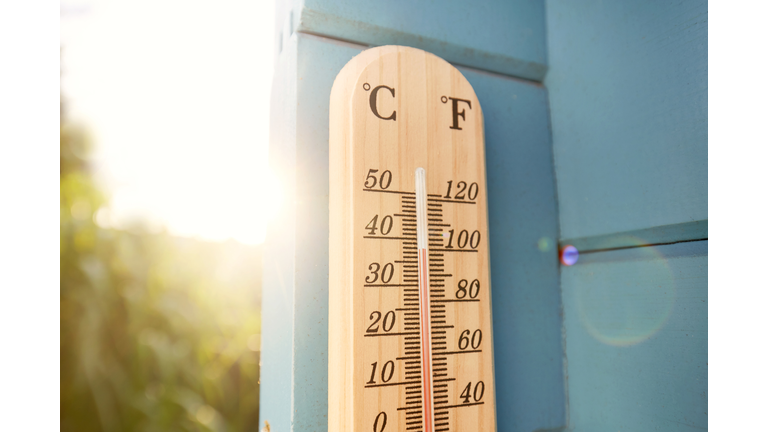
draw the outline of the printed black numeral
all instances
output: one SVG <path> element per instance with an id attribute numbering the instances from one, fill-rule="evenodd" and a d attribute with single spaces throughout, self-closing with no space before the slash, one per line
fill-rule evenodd
<path id="1" fill-rule="evenodd" d="M 373 426 L 373 432 L 383 432 L 385 429 L 387 421 L 387 416 L 385 412 L 380 412 L 376 417 Z M 381 425 L 379 429 L 379 423 L 381 419 Z"/>
<path id="2" fill-rule="evenodd" d="M 469 188 L 467 189 L 468 184 L 464 181 L 459 181 L 456 186 L 457 191 L 453 197 L 451 196 L 451 192 L 453 184 L 453 181 L 447 181 L 448 185 L 446 194 L 442 198 L 452 199 L 463 200 L 468 198 L 471 201 L 475 201 L 477 197 L 479 192 L 479 185 L 475 182 L 469 184 Z"/>
<path id="3" fill-rule="evenodd" d="M 369 319 L 374 321 L 370 324 L 370 325 L 366 331 L 368 333 L 374 333 L 378 332 L 379 327 L 378 324 L 381 318 L 381 313 L 378 311 L 373 311 L 370 316 Z"/>
<path id="4" fill-rule="evenodd" d="M 471 339 L 470 336 L 470 330 L 464 330 L 461 334 L 458 342 L 458 346 L 460 350 L 464 350 L 471 346 L 474 349 L 478 349 L 481 343 L 482 339 L 482 333 L 480 329 L 478 329 L 471 333 Z"/>
<path id="5" fill-rule="evenodd" d="M 380 170 L 374 169 L 369 169 L 364 185 L 365 189 L 372 189 L 378 185 L 383 190 L 387 189 L 391 184 L 392 178 L 392 174 L 390 170 L 385 170 L 378 179 L 373 174 L 377 173 Z"/>
<path id="6" fill-rule="evenodd" d="M 380 379 L 381 377 L 381 382 L 385 383 L 389 382 L 392 378 L 394 373 L 394 362 L 390 360 L 385 363 L 381 370 Z M 378 362 L 371 363 L 372 369 L 370 380 L 365 384 L 376 384 L 376 374 L 377 366 Z"/>
<path id="7" fill-rule="evenodd" d="M 396 316 L 394 311 L 388 311 L 384 316 L 381 327 L 384 332 L 389 332 L 393 329 L 396 320 Z M 366 331 L 368 333 L 377 333 L 379 329 L 378 324 L 382 317 L 382 313 L 378 311 L 373 311 L 369 317 L 369 319 L 373 321 L 369 326 Z"/>
<path id="8" fill-rule="evenodd" d="M 456 293 L 456 299 L 464 299 L 469 293 L 469 298 L 474 299 L 478 296 L 479 292 L 480 284 L 478 279 L 473 280 L 470 284 L 466 279 L 461 279 L 458 283 L 458 289 Z M 466 288 L 469 287 L 469 290 Z"/>
<path id="9" fill-rule="evenodd" d="M 457 241 L 457 247 L 461 249 L 465 248 L 468 244 L 472 249 L 476 249 L 479 245 L 481 237 L 480 231 L 476 230 L 470 235 L 467 230 L 461 230 L 458 236 Z M 454 234 L 454 229 L 448 231 L 449 233 L 448 243 L 445 247 L 448 249 L 454 248 L 453 244 Z"/>
<path id="10" fill-rule="evenodd" d="M 394 272 L 394 265 L 391 263 L 386 263 L 383 267 L 378 263 L 374 262 L 369 265 L 368 270 L 372 273 L 366 277 L 364 282 L 371 284 L 376 282 L 379 278 L 379 270 L 381 270 L 381 282 L 385 284 L 389 283 L 392 280 Z"/>
<path id="11" fill-rule="evenodd" d="M 391 232 L 393 225 L 393 219 L 391 215 L 386 215 L 382 218 L 380 226 L 378 222 L 379 215 L 375 215 L 366 227 L 365 227 L 370 235 L 376 235 L 377 230 L 380 229 L 381 235 L 387 235 Z"/>
<path id="12" fill-rule="evenodd" d="M 464 196 L 467 187 L 467 183 L 463 181 L 459 181 L 457 185 L 458 190 L 455 196 L 455 199 L 465 199 L 465 194 Z"/>
<path id="13" fill-rule="evenodd" d="M 473 392 L 472 389 L 472 384 L 470 381 L 459 396 L 463 399 L 462 403 L 470 403 L 470 395 L 474 400 L 476 402 L 480 402 L 484 394 L 485 386 L 482 380 L 476 383 Z"/>

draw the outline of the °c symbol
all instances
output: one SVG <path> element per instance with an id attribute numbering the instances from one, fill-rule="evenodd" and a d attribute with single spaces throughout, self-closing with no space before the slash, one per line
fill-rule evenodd
<path id="1" fill-rule="evenodd" d="M 366 91 L 370 90 L 370 84 L 366 83 L 363 84 L 363 89 Z"/>
<path id="2" fill-rule="evenodd" d="M 377 117 L 383 120 L 389 120 L 396 121 L 396 111 L 393 110 L 392 114 L 387 117 L 380 115 L 377 108 L 377 97 L 379 90 L 384 89 L 388 90 L 392 97 L 395 98 L 395 89 L 384 85 L 380 85 L 372 89 L 369 98 L 369 103 L 372 113 Z M 365 88 L 366 83 L 363 87 Z"/>

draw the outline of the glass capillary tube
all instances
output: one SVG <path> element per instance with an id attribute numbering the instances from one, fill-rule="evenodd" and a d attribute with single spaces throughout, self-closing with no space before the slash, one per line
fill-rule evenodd
<path id="1" fill-rule="evenodd" d="M 422 409 L 424 421 L 424 432 L 434 432 L 434 405 L 432 361 L 432 346 L 430 312 L 430 300 L 428 262 L 428 237 L 426 181 L 425 170 L 420 167 L 415 170 L 415 181 L 418 259 L 420 333 L 422 382 Z"/>

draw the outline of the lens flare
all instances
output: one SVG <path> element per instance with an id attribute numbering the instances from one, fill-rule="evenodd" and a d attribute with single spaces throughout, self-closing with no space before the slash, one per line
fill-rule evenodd
<path id="1" fill-rule="evenodd" d="M 560 251 L 560 260 L 563 265 L 568 266 L 572 266 L 578 261 L 579 255 L 577 248 L 571 245 L 567 245 Z"/>
<path id="2" fill-rule="evenodd" d="M 634 237 L 632 243 L 638 247 L 621 251 L 604 252 L 606 260 L 601 259 L 598 261 L 586 260 L 568 272 L 576 272 L 564 277 L 572 277 L 574 290 L 570 293 L 575 301 L 580 321 L 591 336 L 603 343 L 615 346 L 632 346 L 649 339 L 663 328 L 672 312 L 676 297 L 675 277 L 669 265 L 669 260 L 655 247 L 647 246 L 643 240 Z"/>
<path id="3" fill-rule="evenodd" d="M 551 239 L 547 237 L 541 237 L 538 242 L 538 249 L 542 252 L 548 252 L 552 247 L 553 243 L 552 239 Z"/>

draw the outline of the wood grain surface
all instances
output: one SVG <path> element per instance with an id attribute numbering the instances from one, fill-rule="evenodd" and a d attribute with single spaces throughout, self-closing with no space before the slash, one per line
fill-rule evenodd
<path id="1" fill-rule="evenodd" d="M 484 136 L 482 110 L 470 84 L 457 69 L 436 56 L 414 48 L 387 46 L 366 50 L 349 62 L 336 78 L 330 98 L 330 183 L 328 409 L 328 431 L 401 431 L 496 430 Z M 416 248 L 415 169 L 425 169 L 429 225 L 429 303 L 418 296 Z M 434 404 L 434 430 L 421 407 L 424 397 L 420 375 L 425 356 L 415 345 L 421 336 L 418 314 L 428 306 L 431 325 Z"/>

